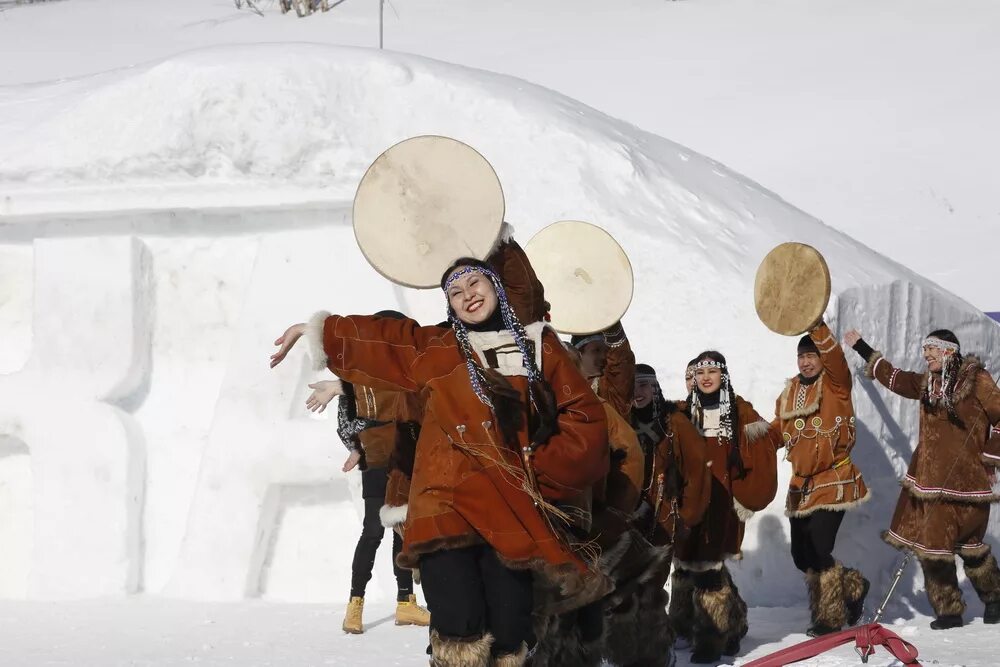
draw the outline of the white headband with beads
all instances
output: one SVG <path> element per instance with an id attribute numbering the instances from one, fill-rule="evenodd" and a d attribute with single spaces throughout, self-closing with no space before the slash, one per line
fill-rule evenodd
<path id="1" fill-rule="evenodd" d="M 703 368 L 716 368 L 724 371 L 728 369 L 725 364 L 709 358 L 710 359 L 704 359 L 687 368 L 693 372 Z"/>
<path id="2" fill-rule="evenodd" d="M 958 352 L 960 348 L 958 344 L 935 337 L 927 337 L 923 342 L 922 347 L 932 347 L 944 351 Z"/>

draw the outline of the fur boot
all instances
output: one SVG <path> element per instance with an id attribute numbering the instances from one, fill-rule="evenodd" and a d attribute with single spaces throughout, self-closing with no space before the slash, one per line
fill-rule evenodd
<path id="1" fill-rule="evenodd" d="M 843 627 L 847 620 L 847 614 L 844 589 L 844 567 L 837 561 L 833 566 L 816 574 L 817 586 L 817 598 L 815 602 L 815 621 L 807 634 L 814 637 L 838 631 Z"/>
<path id="2" fill-rule="evenodd" d="M 500 655 L 493 658 L 492 667 L 523 667 L 526 663 L 526 658 L 528 651 L 527 645 L 523 643 L 519 652 Z"/>
<path id="3" fill-rule="evenodd" d="M 669 612 L 669 617 L 674 633 L 678 636 L 690 641 L 692 637 L 694 610 L 693 596 L 694 592 L 693 576 L 691 572 L 686 570 L 675 569 L 671 576 L 671 588 Z"/>
<path id="4" fill-rule="evenodd" d="M 730 630 L 723 652 L 724 656 L 734 656 L 739 653 L 741 640 L 748 634 L 748 609 L 746 603 L 739 594 L 739 590 L 732 578 L 728 568 L 724 567 L 723 571 L 725 579 L 728 584 L 732 597 L 729 622 Z"/>
<path id="5" fill-rule="evenodd" d="M 556 616 L 550 616 L 535 624 L 535 636 L 539 639 L 526 663 L 535 667 L 599 667 L 601 663 L 603 637 L 587 638 L 582 636 L 579 620 L 578 611 Z"/>
<path id="6" fill-rule="evenodd" d="M 958 584 L 956 566 L 954 560 L 921 559 L 920 561 L 924 576 L 926 593 L 937 619 L 932 625 L 935 629 L 943 629 L 960 626 L 962 622 L 961 617 L 966 607 L 961 595 Z"/>
<path id="7" fill-rule="evenodd" d="M 805 572 L 804 576 L 807 589 L 809 603 L 810 617 L 810 629 L 817 623 L 820 594 L 819 583 L 819 577 L 816 571 L 810 569 Z"/>
<path id="8" fill-rule="evenodd" d="M 430 667 L 491 667 L 491 654 L 490 649 L 494 638 L 489 634 L 471 639 L 453 639 L 441 637 L 436 630 L 432 630 L 430 640 L 432 651 L 430 662 Z"/>
<path id="9" fill-rule="evenodd" d="M 612 609 L 607 609 L 605 615 L 606 627 L 603 656 L 611 664 L 633 667 L 641 665 L 665 665 L 672 657 L 674 636 L 669 617 L 666 612 L 667 596 L 664 588 L 656 586 L 646 586 L 640 588 L 623 603 Z"/>
<path id="10" fill-rule="evenodd" d="M 982 602 L 987 604 L 1000 602 L 1000 569 L 995 558 L 991 553 L 984 558 L 976 559 L 969 559 L 964 562 L 964 571 Z"/>
<path id="11" fill-rule="evenodd" d="M 844 568 L 844 593 L 847 616 L 847 626 L 852 627 L 857 625 L 861 619 L 864 612 L 864 604 L 870 588 L 870 583 L 858 570 L 851 568 Z"/>
<path id="12" fill-rule="evenodd" d="M 694 610 L 692 663 L 699 664 L 717 662 L 723 654 L 724 650 L 733 648 L 733 637 L 738 645 L 740 628 L 738 627 L 740 612 L 738 603 L 727 573 L 720 569 L 694 574 Z"/>

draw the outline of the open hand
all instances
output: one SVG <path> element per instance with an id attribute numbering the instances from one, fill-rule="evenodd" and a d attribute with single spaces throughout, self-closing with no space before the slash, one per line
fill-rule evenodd
<path id="1" fill-rule="evenodd" d="M 338 379 L 334 380 L 322 381 L 307 385 L 314 390 L 310 396 L 306 399 L 306 406 L 309 411 L 323 413 L 330 401 L 336 396 L 345 394 L 342 381 Z"/>
<path id="2" fill-rule="evenodd" d="M 353 469 L 357 466 L 360 461 L 361 457 L 361 452 L 357 450 L 352 450 L 351 453 L 345 462 L 342 467 L 342 471 L 346 473 Z"/>
<path id="3" fill-rule="evenodd" d="M 855 329 L 851 329 L 844 334 L 843 339 L 844 343 L 849 347 L 853 347 L 862 337 L 861 333 Z"/>
<path id="4" fill-rule="evenodd" d="M 288 353 L 305 331 L 306 326 L 303 322 L 291 326 L 277 339 L 275 340 L 274 345 L 280 346 L 278 351 L 271 355 L 270 360 L 270 367 L 273 368 L 282 362 Z"/>

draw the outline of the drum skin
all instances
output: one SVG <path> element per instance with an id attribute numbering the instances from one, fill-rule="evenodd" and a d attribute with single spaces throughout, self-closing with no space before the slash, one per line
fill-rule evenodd
<path id="1" fill-rule="evenodd" d="M 789 242 L 775 247 L 764 258 L 757 271 L 754 288 L 756 312 L 763 323 L 774 332 L 789 336 L 801 335 L 819 324 L 829 302 L 831 291 L 831 278 L 825 259 L 815 248 L 801 243 Z"/>
<path id="2" fill-rule="evenodd" d="M 630 305 L 633 294 L 633 273 L 631 264 L 625 252 L 610 234 L 599 226 L 580 221 L 560 221 L 545 227 L 526 244 L 525 250 L 539 279 L 544 286 L 546 298 L 551 306 L 551 324 L 558 331 L 565 334 L 583 335 L 601 331 L 621 320 Z"/>
<path id="3" fill-rule="evenodd" d="M 364 256 L 376 271 L 397 284 L 418 288 L 438 287 L 442 272 L 456 259 L 467 255 L 483 260 L 498 242 L 504 217 L 504 196 L 498 177 L 489 162 L 470 146 L 451 138 L 428 135 L 410 138 L 389 148 L 374 161 L 361 180 L 354 199 L 353 222 L 356 239 Z"/>

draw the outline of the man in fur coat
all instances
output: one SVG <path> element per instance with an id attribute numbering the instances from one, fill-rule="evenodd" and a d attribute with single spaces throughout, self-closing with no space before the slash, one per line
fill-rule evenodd
<path id="1" fill-rule="evenodd" d="M 786 514 L 790 520 L 791 552 L 796 567 L 805 574 L 811 611 L 810 637 L 839 631 L 845 624 L 853 626 L 860 619 L 869 584 L 857 569 L 843 567 L 832 555 L 838 531 L 846 511 L 868 500 L 870 495 L 860 472 L 851 460 L 851 451 L 855 443 L 855 419 L 851 396 L 852 378 L 843 350 L 826 324 L 822 322 L 798 342 L 797 355 L 799 374 L 789 380 L 776 403 L 774 424 L 782 434 L 786 460 L 791 462 L 793 470 L 786 501 Z"/>
<path id="2" fill-rule="evenodd" d="M 866 360 L 865 374 L 902 397 L 920 401 L 919 440 L 901 484 L 900 496 L 889 529 L 883 533 L 883 539 L 894 547 L 911 551 L 921 562 L 927 595 L 936 616 L 930 627 L 936 630 L 962 626 L 965 606 L 958 584 L 955 555 L 962 557 L 966 574 L 985 607 L 984 623 L 1000 623 L 1000 570 L 988 544 L 984 542 L 991 504 L 1000 499 L 992 487 L 1000 460 L 1000 439 L 990 436 L 991 428 L 1000 423 L 1000 389 L 977 357 L 962 355 L 959 340 L 952 331 L 942 329 L 931 332 L 921 346 L 928 370 L 922 373 L 904 371 L 895 367 L 853 330 L 845 333 L 845 341 Z"/>

